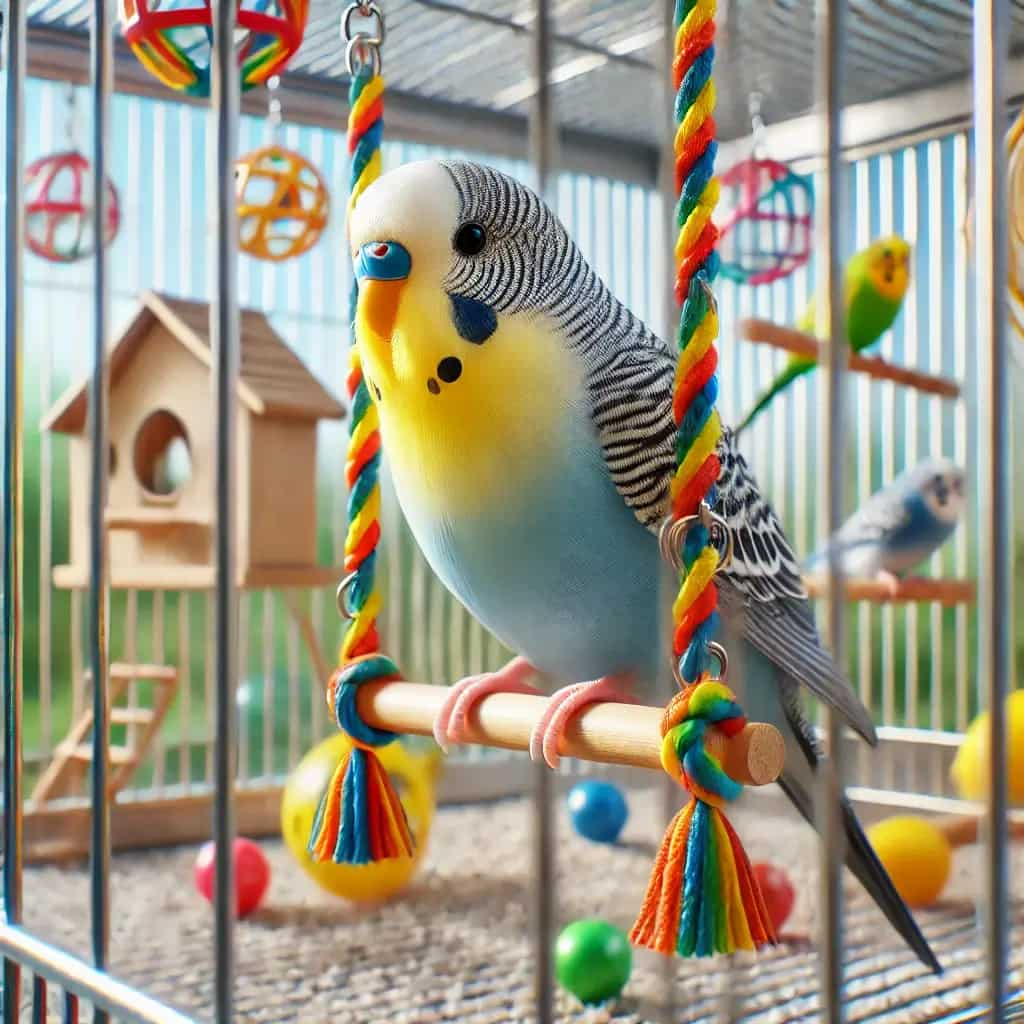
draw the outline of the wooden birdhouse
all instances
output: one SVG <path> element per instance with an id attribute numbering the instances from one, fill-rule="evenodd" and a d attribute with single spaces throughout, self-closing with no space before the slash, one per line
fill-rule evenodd
<path id="1" fill-rule="evenodd" d="M 109 484 L 107 514 L 111 586 L 147 589 L 192 589 L 213 587 L 214 468 L 214 412 L 208 304 L 145 293 L 139 311 L 109 351 Z M 343 418 L 344 408 L 328 393 L 258 311 L 241 312 L 240 378 L 237 393 L 237 449 L 236 486 L 239 587 L 313 586 L 336 579 L 337 570 L 316 566 L 316 453 L 318 420 Z M 70 564 L 53 569 L 57 586 L 83 588 L 88 580 L 88 521 L 90 442 L 87 427 L 88 383 L 82 382 L 69 389 L 44 418 L 42 427 L 70 436 Z"/>

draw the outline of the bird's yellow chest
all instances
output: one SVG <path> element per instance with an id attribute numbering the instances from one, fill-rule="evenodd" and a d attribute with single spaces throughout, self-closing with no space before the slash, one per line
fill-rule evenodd
<path id="1" fill-rule="evenodd" d="M 577 360 L 547 321 L 532 315 L 499 316 L 498 329 L 482 344 L 467 343 L 454 329 L 446 303 L 411 292 L 404 297 L 393 337 L 387 342 L 357 328 L 361 357 L 379 407 L 385 454 L 403 505 L 412 504 L 429 517 L 481 511 L 521 498 L 532 479 L 549 475 L 555 461 L 566 457 L 564 431 L 567 417 L 586 415 L 581 368 Z"/>

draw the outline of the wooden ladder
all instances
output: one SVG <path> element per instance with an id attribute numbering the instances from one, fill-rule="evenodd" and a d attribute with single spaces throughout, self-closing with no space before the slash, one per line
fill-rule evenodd
<path id="1" fill-rule="evenodd" d="M 179 672 L 172 666 L 152 664 L 131 664 L 115 662 L 109 668 L 110 725 L 123 725 L 128 728 L 125 745 L 110 745 L 108 752 L 108 793 L 111 798 L 126 785 L 146 753 L 159 728 L 176 693 Z M 64 739 L 55 749 L 53 759 L 36 784 L 31 799 L 38 805 L 59 797 L 74 793 L 80 785 L 88 765 L 92 763 L 92 742 L 93 712 L 91 706 L 85 710 Z M 131 681 L 151 682 L 154 686 L 152 707 L 119 706 L 118 701 L 123 697 Z M 83 691 L 88 695 L 92 673 L 87 672 L 84 677 Z"/>

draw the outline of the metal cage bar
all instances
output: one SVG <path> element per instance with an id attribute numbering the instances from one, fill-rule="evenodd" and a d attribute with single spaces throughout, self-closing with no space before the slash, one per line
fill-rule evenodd
<path id="1" fill-rule="evenodd" d="M 6 205 L 4 253 L 3 476 L 0 492 L 6 496 L 3 502 L 3 617 L 4 781 L 3 878 L 4 921 L 9 926 L 20 922 L 22 910 L 22 702 L 23 582 L 22 578 L 23 540 L 23 451 L 22 366 L 24 205 L 22 183 L 24 160 L 24 104 L 26 5 L 22 0 L 8 0 L 4 20 L 5 189 Z M 20 966 L 13 958 L 3 959 L 3 1022 L 9 1024 L 17 1022 L 20 996 Z"/>
<path id="2" fill-rule="evenodd" d="M 979 675 L 986 688 L 989 719 L 989 787 L 986 847 L 986 942 L 989 1004 L 994 1020 L 1002 1019 L 1007 985 L 1008 929 L 1008 877 L 1006 700 L 1010 683 L 1010 645 L 1012 540 L 1010 518 L 1009 409 L 1007 371 L 1009 356 L 1005 284 L 1008 269 L 1006 217 L 996 213 L 1006 194 L 1005 109 L 1009 30 L 1009 0 L 975 0 L 973 27 L 975 184 L 976 219 L 975 232 L 977 277 L 976 334 L 981 361 L 982 403 L 980 447 L 988 442 L 988 452 L 979 461 L 979 490 L 981 497 L 981 570 L 986 582 L 980 589 L 984 613 L 980 616 Z"/>
<path id="3" fill-rule="evenodd" d="M 819 251 L 822 257 L 819 293 L 826 298 L 826 311 L 819 311 L 819 325 L 827 325 L 829 343 L 823 347 L 825 377 L 822 456 L 825 461 L 821 474 L 821 505 L 825 515 L 826 536 L 833 534 L 844 518 L 846 340 L 840 229 L 843 214 L 844 174 L 841 164 L 842 62 L 846 0 L 824 0 L 820 7 L 819 62 L 819 84 L 823 113 L 824 170 L 822 184 L 825 197 L 825 214 L 819 223 Z M 843 911 L 842 874 L 846 852 L 840 812 L 843 789 L 843 750 L 841 717 L 832 708 L 821 708 L 828 753 L 819 766 L 819 788 L 816 815 L 820 834 L 821 963 L 823 1018 L 838 1024 L 843 1020 L 842 997 L 843 961 L 842 923 Z M 846 642 L 846 602 L 839 553 L 834 546 L 829 549 L 827 577 L 827 639 L 837 665 L 844 666 Z"/>
<path id="4" fill-rule="evenodd" d="M 235 903 L 233 870 L 235 737 L 237 662 L 236 526 L 235 521 L 236 398 L 239 372 L 240 322 L 238 291 L 234 165 L 237 153 L 240 94 L 239 72 L 234 55 L 236 4 L 231 0 L 217 0 L 213 7 L 214 29 L 212 57 L 212 110 L 216 125 L 216 148 L 214 164 L 215 240 L 214 299 L 211 309 L 211 343 L 213 354 L 215 445 L 215 533 L 214 652 L 215 724 L 213 834 L 215 845 L 215 1021 L 227 1024 L 233 1019 L 233 930 Z"/>

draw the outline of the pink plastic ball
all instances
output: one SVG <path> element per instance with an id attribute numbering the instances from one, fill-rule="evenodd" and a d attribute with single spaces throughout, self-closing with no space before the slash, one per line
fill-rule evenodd
<path id="1" fill-rule="evenodd" d="M 260 847 L 250 840 L 239 837 L 234 840 L 234 881 L 236 893 L 236 913 L 239 918 L 244 917 L 256 910 L 264 898 L 270 882 L 270 868 L 268 860 Z M 193 874 L 196 890 L 211 904 L 214 898 L 215 846 L 214 841 L 208 841 L 201 848 L 194 864 Z"/>

